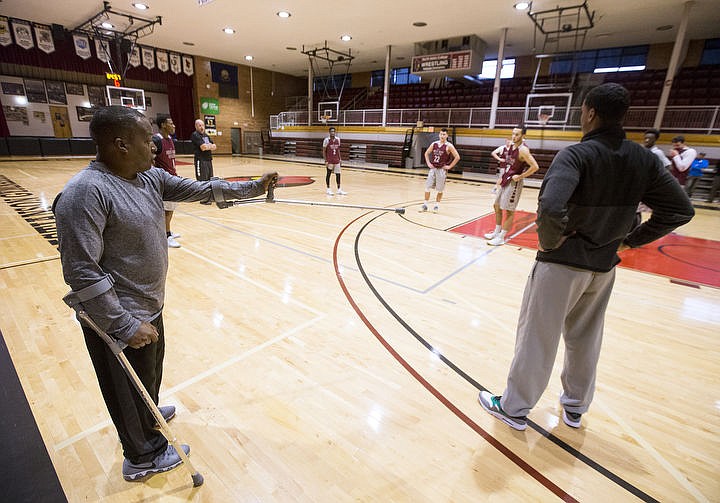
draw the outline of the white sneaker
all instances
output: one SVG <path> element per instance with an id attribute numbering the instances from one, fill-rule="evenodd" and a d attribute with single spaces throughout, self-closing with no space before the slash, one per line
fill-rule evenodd
<path id="1" fill-rule="evenodd" d="M 182 235 L 175 233 L 171 231 L 171 237 L 177 239 L 177 238 L 181 238 L 182 236 Z"/>
<path id="2" fill-rule="evenodd" d="M 484 234 L 485 239 L 490 240 L 494 239 L 499 234 L 494 231 Z"/>
<path id="3" fill-rule="evenodd" d="M 347 195 L 347 192 L 339 188 L 338 187 L 337 195 Z"/>
<path id="4" fill-rule="evenodd" d="M 428 210 L 428 206 L 425 204 L 423 204 L 421 208 L 421 212 L 422 211 L 424 212 Z"/>
<path id="5" fill-rule="evenodd" d="M 174 238 L 172 235 L 170 236 L 167 237 L 168 247 L 173 248 L 180 248 L 181 246 Z"/>
<path id="6" fill-rule="evenodd" d="M 329 188 L 327 188 L 326 193 L 328 195 L 333 195 L 333 191 Z"/>
<path id="7" fill-rule="evenodd" d="M 439 210 L 439 206 L 437 205 L 436 204 L 433 208 L 433 212 L 437 213 Z"/>
<path id="8" fill-rule="evenodd" d="M 493 246 L 500 246 L 505 244 L 505 241 L 499 234 L 487 242 L 488 245 Z"/>

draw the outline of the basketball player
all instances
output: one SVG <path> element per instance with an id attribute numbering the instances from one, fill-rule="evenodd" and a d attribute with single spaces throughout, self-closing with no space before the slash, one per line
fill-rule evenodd
<path id="1" fill-rule="evenodd" d="M 155 166 L 161 168 L 173 176 L 178 176 L 175 165 L 176 150 L 174 142 L 171 136 L 175 133 L 175 126 L 172 118 L 166 115 L 158 115 L 156 121 L 159 131 L 153 138 L 156 150 L 156 155 L 154 161 Z M 178 248 L 182 246 L 175 240 L 182 236 L 171 231 L 171 222 L 174 210 L 177 208 L 179 203 L 170 201 L 163 201 L 163 205 L 165 213 L 165 224 L 168 248 Z"/>
<path id="2" fill-rule="evenodd" d="M 439 133 L 439 138 L 429 146 L 424 155 L 429 171 L 427 176 L 422 211 L 427 211 L 430 195 L 433 188 L 436 190 L 436 198 L 433 210 L 435 212 L 439 211 L 439 206 L 442 199 L 446 180 L 447 172 L 453 168 L 459 161 L 460 157 L 453 144 L 447 141 L 448 135 L 448 129 L 442 128 Z"/>
<path id="3" fill-rule="evenodd" d="M 345 195 L 348 193 L 341 189 L 341 168 L 340 139 L 336 137 L 336 130 L 332 126 L 329 130 L 329 137 L 325 138 L 323 142 L 322 152 L 326 167 L 326 183 L 327 189 L 326 191 L 328 195 L 334 195 L 330 186 L 331 173 L 335 173 L 338 195 Z"/>
<path id="4" fill-rule="evenodd" d="M 496 195 L 494 205 L 496 225 L 494 230 L 484 236 L 488 240 L 488 244 L 494 246 L 500 246 L 504 244 L 506 235 L 512 228 L 515 210 L 519 201 L 524 184 L 523 180 L 537 171 L 539 167 L 529 149 L 523 142 L 524 128 L 513 128 L 510 140 L 499 156 L 501 160 L 501 172 L 494 189 Z M 505 211 L 506 218 L 503 224 L 503 211 Z"/>
<path id="5" fill-rule="evenodd" d="M 266 192 L 270 183 L 277 179 L 277 173 L 266 173 L 257 181 L 232 183 L 221 180 L 198 182 L 152 167 L 154 148 L 150 123 L 140 112 L 122 105 L 98 108 L 90 123 L 90 133 L 97 146 L 97 159 L 70 180 L 53 203 L 64 279 L 72 289 L 71 296 L 101 329 L 119 342 L 132 366 L 152 398 L 157 404 L 163 371 L 164 347 L 163 311 L 168 260 L 168 250 L 164 227 L 163 200 L 191 201 L 254 197 Z M 124 457 L 122 473 L 126 481 L 137 481 L 157 473 L 168 471 L 182 463 L 179 455 L 155 426 L 155 419 L 113 353 L 92 329 L 82 325 L 84 337 L 97 377 L 99 386 L 121 443 Z M 166 421 L 175 415 L 175 406 L 165 406 L 159 408 Z M 183 450 L 189 454 L 189 447 L 184 445 Z"/>
<path id="6" fill-rule="evenodd" d="M 574 428 L 581 427 L 581 415 L 587 412 L 594 395 L 597 366 L 602 341 L 605 312 L 611 295 L 615 277 L 615 267 L 620 261 L 616 252 L 650 243 L 691 220 L 695 212 L 685 192 L 649 150 L 625 138 L 622 123 L 630 102 L 628 91 L 617 83 L 607 83 L 591 89 L 581 105 L 581 125 L 583 136 L 580 143 L 563 149 L 555 157 L 541 185 L 537 212 L 538 254 L 526 284 L 518 323 L 515 350 L 504 393 L 500 397 L 483 390 L 479 396 L 480 405 L 488 412 L 518 431 L 527 427 L 527 416 L 544 392 L 551 375 L 561 335 L 565 342 L 564 367 L 561 376 L 563 391 L 560 399 L 564 424 Z M 631 230 L 635 210 L 641 200 L 654 210 L 649 220 Z"/>
<path id="7" fill-rule="evenodd" d="M 206 181 L 213 177 L 213 172 L 212 153 L 217 147 L 206 133 L 204 121 L 198 118 L 195 122 L 195 130 L 191 136 L 191 141 L 194 146 L 194 157 L 195 173 L 197 181 Z"/>
<path id="8" fill-rule="evenodd" d="M 672 144 L 673 148 L 668 154 L 672 162 L 672 174 L 684 188 L 685 185 L 690 167 L 697 156 L 696 150 L 688 147 L 685 143 L 685 136 L 679 135 L 672 138 Z"/>

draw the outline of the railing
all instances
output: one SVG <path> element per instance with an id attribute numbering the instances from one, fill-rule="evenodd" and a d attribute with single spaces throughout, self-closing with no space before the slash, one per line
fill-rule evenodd
<path id="1" fill-rule="evenodd" d="M 431 108 L 409 109 L 387 109 L 386 126 L 414 126 L 421 120 L 427 125 L 475 128 L 488 128 L 490 118 L 490 107 L 478 108 Z M 671 106 L 666 108 L 661 129 L 688 133 L 720 134 L 720 106 Z M 363 110 L 341 110 L 338 120 L 332 124 L 340 126 L 379 126 L 382 122 L 382 109 L 367 109 Z M 643 130 L 653 126 L 657 107 L 630 107 L 625 120 L 625 129 L 630 130 Z M 522 123 L 525 117 L 525 107 L 499 107 L 496 112 L 496 128 L 510 128 Z M 307 111 L 287 111 L 270 118 L 271 129 L 279 129 L 285 126 L 307 125 Z M 571 107 L 568 113 L 568 120 L 564 123 L 550 121 L 544 128 L 559 130 L 576 130 L 580 128 L 580 107 Z"/>

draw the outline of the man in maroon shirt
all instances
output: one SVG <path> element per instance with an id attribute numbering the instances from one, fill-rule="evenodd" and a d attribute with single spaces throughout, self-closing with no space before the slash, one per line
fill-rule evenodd
<path id="1" fill-rule="evenodd" d="M 156 154 L 154 162 L 155 166 L 163 169 L 172 175 L 177 176 L 177 172 L 175 166 L 175 156 L 176 154 L 174 142 L 171 136 L 175 131 L 175 126 L 171 117 L 167 115 L 159 115 L 156 120 L 159 131 L 153 138 L 156 150 Z M 176 240 L 180 235 L 172 232 L 170 226 L 174 211 L 180 203 L 164 201 L 165 219 L 168 246 L 172 248 L 178 248 L 181 246 Z"/>

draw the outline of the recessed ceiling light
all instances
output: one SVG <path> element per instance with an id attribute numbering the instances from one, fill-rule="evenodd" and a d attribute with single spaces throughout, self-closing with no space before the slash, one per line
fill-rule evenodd
<path id="1" fill-rule="evenodd" d="M 280 11 L 276 13 L 277 16 L 281 18 L 287 18 L 291 17 L 291 13 L 287 11 Z"/>
<path id="2" fill-rule="evenodd" d="M 657 31 L 665 31 L 669 30 L 673 28 L 673 25 L 663 25 L 656 28 Z"/>
<path id="3" fill-rule="evenodd" d="M 254 59 L 252 55 L 247 55 L 243 58 L 247 61 L 252 61 Z"/>
<path id="4" fill-rule="evenodd" d="M 139 10 L 145 10 L 149 9 L 149 6 L 147 4 L 141 3 L 133 3 L 132 6 Z"/>
<path id="5" fill-rule="evenodd" d="M 114 25 L 109 22 L 106 21 L 101 24 L 102 27 L 106 29 L 110 29 L 114 28 Z"/>
<path id="6" fill-rule="evenodd" d="M 416 27 L 423 27 L 427 26 L 427 23 L 425 22 L 419 21 L 417 22 L 413 22 L 412 25 Z"/>
<path id="7" fill-rule="evenodd" d="M 235 30 L 233 28 L 227 27 L 223 29 L 223 32 L 227 34 L 234 34 L 235 32 Z"/>
<path id="8" fill-rule="evenodd" d="M 346 34 L 345 34 L 340 37 L 340 38 L 342 41 L 346 41 L 346 42 L 351 40 L 353 38 L 350 35 Z"/>
<path id="9" fill-rule="evenodd" d="M 527 10 L 529 7 L 530 6 L 530 2 L 518 2 L 518 3 L 514 5 L 514 8 L 518 10 Z"/>

